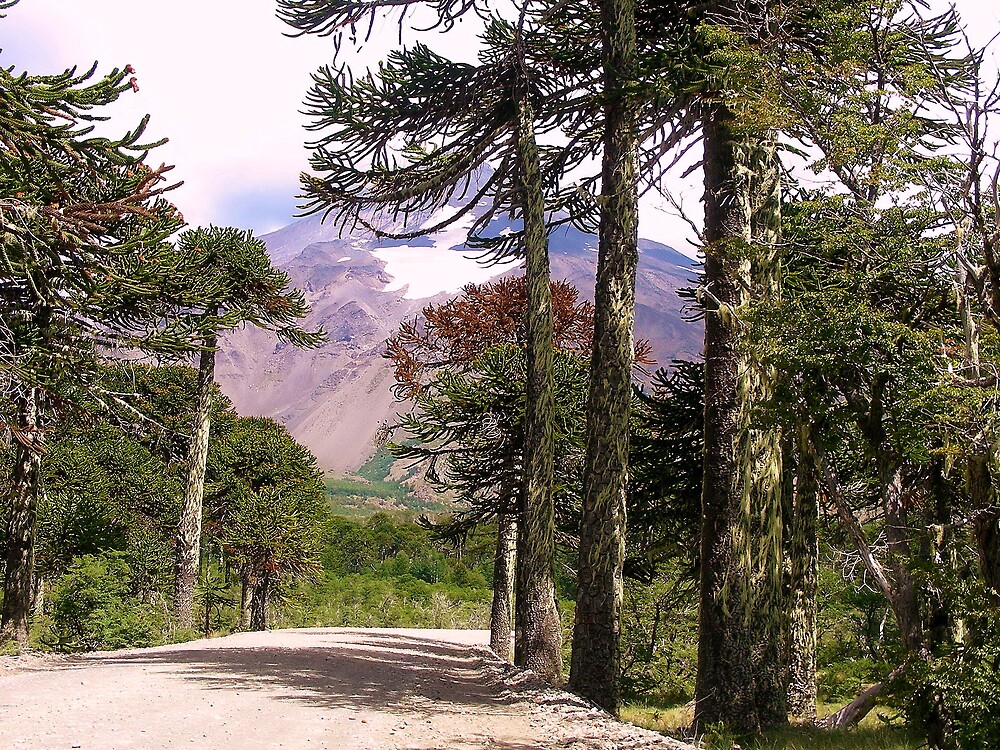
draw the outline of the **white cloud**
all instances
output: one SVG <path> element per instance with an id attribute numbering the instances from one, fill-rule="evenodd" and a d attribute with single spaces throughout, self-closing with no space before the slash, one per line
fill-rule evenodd
<path id="1" fill-rule="evenodd" d="M 0 63 L 37 72 L 56 72 L 74 64 L 87 67 L 97 58 L 103 69 L 131 64 L 136 68 L 140 92 L 125 95 L 112 111 L 115 129 L 131 127 L 145 112 L 152 115 L 149 135 L 171 139 L 155 157 L 178 166 L 173 175 L 187 183 L 173 197 L 191 223 L 235 223 L 260 229 L 273 228 L 284 213 L 289 219 L 298 185 L 298 173 L 307 167 L 305 117 L 300 112 L 311 72 L 333 58 L 333 41 L 327 38 L 283 36 L 288 27 L 275 17 L 275 0 L 176 0 L 166 3 L 113 0 L 23 0 L 0 23 Z M 686 239 L 692 234 L 685 223 L 663 211 L 661 203 L 650 199 L 643 202 L 641 234 L 690 252 Z M 987 0 L 959 0 L 957 6 L 966 17 L 974 42 L 985 42 L 998 28 L 998 10 Z M 424 35 L 440 52 L 465 61 L 475 57 L 475 24 L 470 21 L 443 35 Z M 399 37 L 395 19 L 378 23 L 371 43 L 353 62 L 374 63 Z M 700 181 L 696 175 L 681 187 L 688 212 L 700 218 Z M 274 196 L 275 210 L 263 210 L 260 196 Z M 241 196 L 255 196 L 241 211 Z"/>

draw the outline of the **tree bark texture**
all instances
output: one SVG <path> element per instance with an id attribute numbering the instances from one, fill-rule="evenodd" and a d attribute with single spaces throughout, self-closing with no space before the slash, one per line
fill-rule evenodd
<path id="1" fill-rule="evenodd" d="M 8 543 L 3 584 L 3 602 L 0 611 L 0 643 L 15 641 L 21 649 L 28 647 L 29 626 L 34 592 L 34 564 L 38 501 L 41 476 L 41 456 L 44 449 L 43 433 L 40 426 L 39 393 L 34 389 L 25 389 L 15 396 L 16 424 L 15 456 L 9 493 L 9 517 L 6 531 Z"/>
<path id="2" fill-rule="evenodd" d="M 249 631 L 262 631 L 267 629 L 267 609 L 270 590 L 270 576 L 266 573 L 254 579 L 251 588 Z"/>
<path id="3" fill-rule="evenodd" d="M 894 595 L 890 602 L 898 623 L 902 643 L 907 652 L 926 656 L 927 646 L 920 603 L 920 587 L 911 569 L 914 555 L 912 533 L 906 500 L 902 465 L 887 461 L 879 472 L 883 495 L 882 500 L 886 523 L 885 531 L 889 564 L 892 575 Z"/>
<path id="4" fill-rule="evenodd" d="M 516 572 L 517 530 L 517 518 L 516 513 L 510 512 L 499 515 L 493 577 L 493 595 L 490 624 L 490 645 L 495 654 L 508 663 L 513 663 L 514 658 L 513 622 L 514 618 L 514 596 Z"/>
<path id="5" fill-rule="evenodd" d="M 521 665 L 551 683 L 561 683 L 563 679 L 561 651 L 562 636 L 561 623 L 555 599 L 554 574 L 555 532 L 553 486 L 555 451 L 555 413 L 553 359 L 553 317 L 549 268 L 547 233 L 544 220 L 544 203 L 538 153 L 534 132 L 534 112 L 526 92 L 518 95 L 517 130 L 520 199 L 523 219 L 526 292 L 526 342 L 527 370 L 523 467 L 524 475 L 523 551 L 518 563 L 522 584 L 519 592 L 524 598 Z"/>
<path id="6" fill-rule="evenodd" d="M 993 507 L 979 514 L 976 519 L 974 526 L 974 530 L 979 556 L 980 567 L 983 578 L 995 598 L 1000 598 L 1000 509 Z"/>
<path id="7" fill-rule="evenodd" d="M 576 606 L 570 681 L 573 690 L 615 715 L 620 707 L 620 633 L 629 435 L 634 347 L 635 287 L 638 250 L 637 133 L 635 115 L 628 100 L 628 88 L 638 75 L 635 30 L 636 0 L 603 0 L 600 5 L 603 42 L 604 110 L 604 144 L 598 265 L 595 295 L 595 322 L 587 418 L 585 466 Z"/>
<path id="8" fill-rule="evenodd" d="M 193 616 L 195 588 L 197 581 L 199 565 L 204 488 L 211 424 L 216 344 L 218 339 L 214 334 L 206 338 L 203 350 L 200 354 L 197 389 L 197 408 L 193 435 L 189 451 L 185 488 L 175 547 L 175 575 L 173 609 L 177 626 L 181 628 L 192 628 L 194 624 Z"/>
<path id="9" fill-rule="evenodd" d="M 703 118 L 705 186 L 705 446 L 702 515 L 698 671 L 696 685 L 696 728 L 721 723 L 735 731 L 753 733 L 787 721 L 786 685 L 782 663 L 785 601 L 780 588 L 783 575 L 781 494 L 782 474 L 780 435 L 776 429 L 760 429 L 751 423 L 751 408 L 766 395 L 774 375 L 739 351 L 739 312 L 745 304 L 762 302 L 777 295 L 775 249 L 780 223 L 780 181 L 773 141 L 768 137 L 753 137 L 737 129 L 733 114 L 722 103 L 711 106 Z"/>
<path id="10" fill-rule="evenodd" d="M 817 683 L 816 668 L 818 543 L 818 469 L 808 436 L 809 427 L 803 424 L 800 437 L 795 487 L 793 497 L 790 555 L 791 559 L 790 604 L 788 631 L 788 704 L 790 716 L 813 723 L 816 717 Z"/>

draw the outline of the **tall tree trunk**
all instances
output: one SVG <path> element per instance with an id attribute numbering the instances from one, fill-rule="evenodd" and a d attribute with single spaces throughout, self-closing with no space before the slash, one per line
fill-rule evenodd
<path id="1" fill-rule="evenodd" d="M 195 418 L 194 432 L 189 451 L 185 487 L 175 547 L 175 575 L 173 609 L 177 626 L 181 628 L 193 628 L 194 597 L 199 565 L 204 487 L 212 415 L 216 338 L 214 334 L 206 337 L 199 361 L 197 389 L 197 410 Z"/>
<path id="2" fill-rule="evenodd" d="M 570 680 L 572 689 L 615 715 L 620 707 L 620 631 L 629 435 L 634 349 L 635 285 L 638 250 L 637 134 L 635 117 L 627 92 L 637 75 L 635 0 L 603 0 L 600 5 L 603 43 L 604 131 L 599 249 L 595 302 L 595 324 L 587 415 L 586 450 L 576 606 Z"/>
<path id="3" fill-rule="evenodd" d="M 270 590 L 270 574 L 266 573 L 254 578 L 251 590 L 249 631 L 262 631 L 267 629 L 267 607 Z"/>
<path id="4" fill-rule="evenodd" d="M 906 505 L 902 464 L 886 461 L 880 471 L 880 477 L 883 496 L 882 500 L 886 523 L 885 531 L 889 566 L 892 573 L 894 596 L 890 603 L 896 616 L 902 643 L 907 652 L 926 656 L 927 646 L 920 603 L 920 587 L 910 566 L 915 562 L 909 516 Z"/>
<path id="5" fill-rule="evenodd" d="M 995 599 L 1000 599 L 1000 509 L 993 507 L 979 514 L 975 520 L 974 529 L 978 550 L 981 573 L 986 584 Z"/>
<path id="6" fill-rule="evenodd" d="M 255 578 L 248 572 L 241 571 L 240 579 L 241 583 L 240 612 L 240 631 L 248 631 L 250 628 L 252 592 L 255 585 Z"/>
<path id="7" fill-rule="evenodd" d="M 518 118 L 517 122 L 519 185 L 524 231 L 526 298 L 527 373 L 523 467 L 524 475 L 523 551 L 517 563 L 522 584 L 519 593 L 524 598 L 521 665 L 551 683 L 562 683 L 561 624 L 555 599 L 554 572 L 555 532 L 553 486 L 555 451 L 555 415 L 553 357 L 553 317 L 546 227 L 544 221 L 544 203 L 537 146 L 534 134 L 534 113 L 526 91 L 518 95 Z"/>
<path id="8" fill-rule="evenodd" d="M 516 572 L 517 530 L 517 515 L 512 512 L 499 514 L 493 578 L 493 595 L 490 624 L 491 639 L 490 645 L 495 654 L 508 663 L 513 663 L 514 659 L 513 622 L 514 618 L 514 596 Z"/>
<path id="9" fill-rule="evenodd" d="M 817 627 L 818 520 L 818 469 L 808 436 L 809 426 L 802 425 L 799 445 L 797 475 L 793 498 L 791 540 L 791 571 L 789 627 L 789 673 L 788 702 L 790 715 L 800 720 L 815 721 L 817 692 L 816 659 Z"/>
<path id="10" fill-rule="evenodd" d="M 753 403 L 766 395 L 770 374 L 741 354 L 737 345 L 739 311 L 746 302 L 762 302 L 777 293 L 774 252 L 780 218 L 779 179 L 773 142 L 768 138 L 756 138 L 738 130 L 733 113 L 720 103 L 709 108 L 703 120 L 705 187 L 705 299 L 705 453 L 702 515 L 698 669 L 696 685 L 696 728 L 721 723 L 738 732 L 755 732 L 788 720 L 782 652 L 784 602 L 781 592 L 782 568 L 781 455 L 778 431 L 756 429 L 750 422 Z"/>
<path id="11" fill-rule="evenodd" d="M 28 388 L 20 391 L 15 397 L 17 423 L 16 428 L 15 457 L 10 486 L 7 534 L 8 544 L 3 585 L 3 602 L 0 611 L 0 643 L 15 641 L 21 649 L 28 647 L 29 626 L 34 590 L 34 565 L 37 513 L 41 472 L 41 456 L 44 449 L 43 433 L 40 428 L 39 400 L 40 396 L 38 390 Z"/>

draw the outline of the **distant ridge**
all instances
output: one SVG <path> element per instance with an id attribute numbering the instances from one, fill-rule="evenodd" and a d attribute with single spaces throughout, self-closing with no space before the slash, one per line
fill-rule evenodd
<path id="1" fill-rule="evenodd" d="M 426 304 L 451 298 L 468 281 L 481 282 L 504 273 L 519 273 L 516 264 L 486 268 L 467 258 L 470 252 L 463 242 L 470 219 L 441 234 L 405 242 L 376 239 L 369 234 L 341 237 L 338 230 L 310 216 L 263 237 L 273 258 L 303 290 L 312 309 L 306 324 L 324 326 L 331 340 L 319 350 L 301 351 L 257 330 L 240 330 L 227 335 L 218 359 L 217 380 L 241 413 L 274 417 L 316 454 L 323 469 L 333 474 L 353 473 L 375 453 L 374 437 L 381 422 L 392 421 L 402 406 L 391 396 L 392 371 L 382 355 L 385 339 L 397 330 L 402 320 L 415 318 Z M 696 357 L 701 349 L 701 326 L 686 320 L 678 290 L 693 285 L 699 269 L 694 261 L 666 245 L 641 239 L 637 289 L 637 336 L 650 340 L 656 360 L 664 366 L 677 357 Z M 565 226 L 554 231 L 549 244 L 552 278 L 565 279 L 579 288 L 581 297 L 592 300 L 596 265 L 596 237 Z"/>

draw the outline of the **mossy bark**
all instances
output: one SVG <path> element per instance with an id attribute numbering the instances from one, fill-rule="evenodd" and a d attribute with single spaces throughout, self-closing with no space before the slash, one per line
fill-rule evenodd
<path id="1" fill-rule="evenodd" d="M 509 663 L 514 662 L 513 638 L 514 598 L 516 571 L 517 527 L 517 516 L 513 513 L 503 513 L 498 518 L 498 524 L 493 576 L 493 594 L 490 624 L 490 646 L 496 655 Z"/>
<path id="2" fill-rule="evenodd" d="M 518 651 L 519 665 L 531 670 L 548 682 L 562 683 L 561 625 L 555 599 L 554 576 L 555 529 L 553 487 L 555 452 L 555 412 L 553 362 L 553 319 L 547 235 L 544 219 L 544 203 L 538 153 L 534 132 L 534 112 L 526 92 L 521 92 L 517 98 L 517 139 L 520 200 L 523 220 L 526 291 L 526 339 L 527 371 L 523 465 L 524 469 L 524 498 L 521 551 L 518 560 L 519 594 L 523 599 L 522 642 Z"/>
<path id="3" fill-rule="evenodd" d="M 27 648 L 34 589 L 34 567 L 38 501 L 41 476 L 41 456 L 44 449 L 43 436 L 39 419 L 39 392 L 27 387 L 15 395 L 16 427 L 18 438 L 15 444 L 15 459 L 10 479 L 9 502 L 9 514 L 7 526 L 7 548 L 3 586 L 3 602 L 0 611 L 0 643 L 14 641 L 22 648 Z"/>
<path id="4" fill-rule="evenodd" d="M 248 630 L 253 631 L 262 631 L 267 629 L 268 599 L 270 595 L 271 581 L 271 575 L 265 574 L 255 578 L 250 588 L 251 595 L 250 600 Z"/>
<path id="5" fill-rule="evenodd" d="M 620 628 L 626 508 L 625 504 L 634 349 L 635 285 L 638 250 L 637 136 L 635 117 L 628 99 L 628 88 L 637 76 L 635 0 L 605 0 L 600 4 L 603 42 L 604 108 L 604 144 L 597 280 L 595 292 L 595 321 L 587 419 L 585 466 L 576 606 L 570 682 L 571 688 L 615 715 L 620 708 Z"/>
<path id="6" fill-rule="evenodd" d="M 213 402 L 216 335 L 207 336 L 199 360 L 197 391 L 197 408 L 192 439 L 189 450 L 185 487 L 175 546 L 175 571 L 173 608 L 176 625 L 181 628 L 192 628 L 194 624 L 193 614 L 195 589 L 199 566 L 203 500 Z"/>
<path id="7" fill-rule="evenodd" d="M 803 424 L 799 444 L 795 487 L 793 497 L 790 554 L 791 571 L 790 582 L 790 605 L 788 635 L 788 705 L 790 715 L 797 719 L 812 722 L 816 720 L 817 680 L 816 669 L 817 617 L 818 533 L 818 468 L 808 435 L 809 427 Z"/>
<path id="8" fill-rule="evenodd" d="M 756 138 L 737 126 L 733 113 L 721 103 L 709 106 L 703 119 L 705 187 L 705 448 L 702 511 L 699 647 L 695 722 L 698 729 L 721 723 L 735 731 L 755 733 L 787 721 L 786 681 L 782 661 L 786 601 L 781 590 L 783 575 L 781 492 L 783 472 L 778 430 L 754 425 L 752 407 L 765 397 L 775 375 L 743 355 L 739 345 L 739 314 L 747 303 L 760 303 L 777 294 L 775 251 L 780 219 L 780 182 L 773 140 L 765 135 Z"/>

